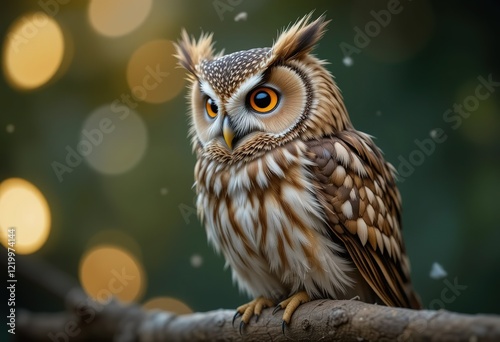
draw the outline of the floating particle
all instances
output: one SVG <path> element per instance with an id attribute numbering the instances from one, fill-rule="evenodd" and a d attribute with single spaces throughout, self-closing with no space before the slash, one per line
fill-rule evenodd
<path id="1" fill-rule="evenodd" d="M 430 278 L 438 280 L 444 278 L 447 276 L 447 272 L 444 269 L 439 263 L 435 262 L 432 265 L 430 273 Z"/>
<path id="2" fill-rule="evenodd" d="M 246 21 L 248 17 L 248 16 L 247 12 L 242 12 L 238 13 L 234 18 L 235 23 L 236 22 L 241 21 Z"/>
<path id="3" fill-rule="evenodd" d="M 438 130 L 436 129 L 432 129 L 434 130 L 431 130 L 429 134 L 431 138 L 435 139 L 438 135 Z"/>
<path id="4" fill-rule="evenodd" d="M 353 61 L 351 57 L 347 56 L 343 58 L 343 64 L 348 67 L 352 66 L 353 65 Z"/>
<path id="5" fill-rule="evenodd" d="M 191 256 L 190 261 L 192 267 L 197 268 L 201 267 L 203 263 L 203 258 L 199 254 L 195 254 Z"/>

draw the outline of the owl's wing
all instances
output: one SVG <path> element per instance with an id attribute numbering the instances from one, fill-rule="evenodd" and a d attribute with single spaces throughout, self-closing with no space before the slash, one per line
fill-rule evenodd
<path id="1" fill-rule="evenodd" d="M 346 250 L 363 277 L 378 296 L 386 305 L 413 308 L 421 308 L 420 302 L 411 287 L 409 263 L 405 250 L 401 232 L 401 200 L 394 179 L 392 166 L 385 162 L 380 150 L 376 147 L 369 136 L 353 130 L 345 130 L 333 136 L 307 142 L 310 159 L 314 164 L 311 171 L 317 187 L 319 203 L 324 207 L 326 221 L 336 237 L 345 245 Z"/>

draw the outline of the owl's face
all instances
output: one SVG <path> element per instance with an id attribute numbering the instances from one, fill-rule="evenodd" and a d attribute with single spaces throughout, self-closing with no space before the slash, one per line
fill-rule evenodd
<path id="1" fill-rule="evenodd" d="M 348 120 L 340 95 L 330 75 L 323 67 L 323 63 L 309 53 L 322 35 L 326 24 L 322 17 L 310 24 L 308 15 L 283 33 L 271 48 L 258 48 L 225 55 L 214 55 L 211 39 L 212 35 L 202 35 L 198 41 L 190 39 L 184 31 L 182 39 L 177 46 L 178 57 L 181 65 L 187 69 L 190 74 L 192 83 L 189 97 L 191 108 L 191 116 L 193 144 L 214 156 L 227 160 L 238 160 L 252 158 L 260 152 L 268 150 L 297 138 L 310 138 L 317 134 L 325 134 L 343 128 Z M 328 102 L 320 103 L 323 96 L 329 96 Z M 331 111 L 334 109 L 342 109 L 340 115 Z"/>

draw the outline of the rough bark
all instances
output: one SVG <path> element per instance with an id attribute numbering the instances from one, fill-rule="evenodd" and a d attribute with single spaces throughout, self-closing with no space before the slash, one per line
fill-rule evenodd
<path id="1" fill-rule="evenodd" d="M 239 332 L 239 318 L 232 324 L 234 310 L 222 310 L 178 316 L 170 312 L 145 311 L 136 305 L 125 305 L 114 300 L 106 304 L 97 303 L 89 298 L 72 278 L 33 256 L 17 256 L 17 273 L 66 302 L 67 311 L 58 313 L 33 313 L 25 310 L 17 313 L 16 341 L 125 341 L 289 341 L 414 341 L 500 341 L 500 316 L 486 315 L 468 315 L 443 311 L 413 310 L 373 305 L 353 300 L 348 301 L 318 300 L 300 306 L 283 334 L 281 326 L 281 310 L 273 316 L 272 309 L 266 309 L 257 322 L 253 319 Z M 2 254 L 2 260 L 8 259 Z"/>
<path id="2" fill-rule="evenodd" d="M 20 315 L 17 328 L 19 341 L 46 341 L 50 339 L 60 341 L 267 341 L 374 341 L 500 341 L 500 317 L 481 315 L 466 315 L 443 311 L 421 311 L 373 305 L 352 300 L 348 301 L 319 300 L 302 305 L 294 314 L 291 324 L 282 332 L 280 314 L 272 315 L 272 309 L 266 309 L 256 323 L 254 318 L 239 334 L 239 318 L 232 326 L 233 310 L 221 310 L 177 316 L 171 313 L 158 311 L 143 311 L 140 307 L 133 305 L 126 306 L 114 301 L 102 306 L 90 301 L 80 289 L 74 289 L 68 297 L 69 313 L 44 314 L 24 312 Z"/>

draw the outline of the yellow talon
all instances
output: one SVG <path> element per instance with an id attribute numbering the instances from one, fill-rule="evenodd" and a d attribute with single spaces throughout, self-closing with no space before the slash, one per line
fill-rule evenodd
<path id="1" fill-rule="evenodd" d="M 241 321 L 247 325 L 250 320 L 253 315 L 259 316 L 261 314 L 263 309 L 274 306 L 274 302 L 271 300 L 263 297 L 259 297 L 246 304 L 240 306 L 235 310 L 242 315 Z"/>
<path id="2" fill-rule="evenodd" d="M 293 314 L 299 306 L 310 301 L 311 299 L 309 295 L 305 291 L 301 291 L 291 296 L 287 299 L 279 303 L 278 306 L 285 310 L 283 317 L 283 321 L 288 325 L 290 321 Z"/>

